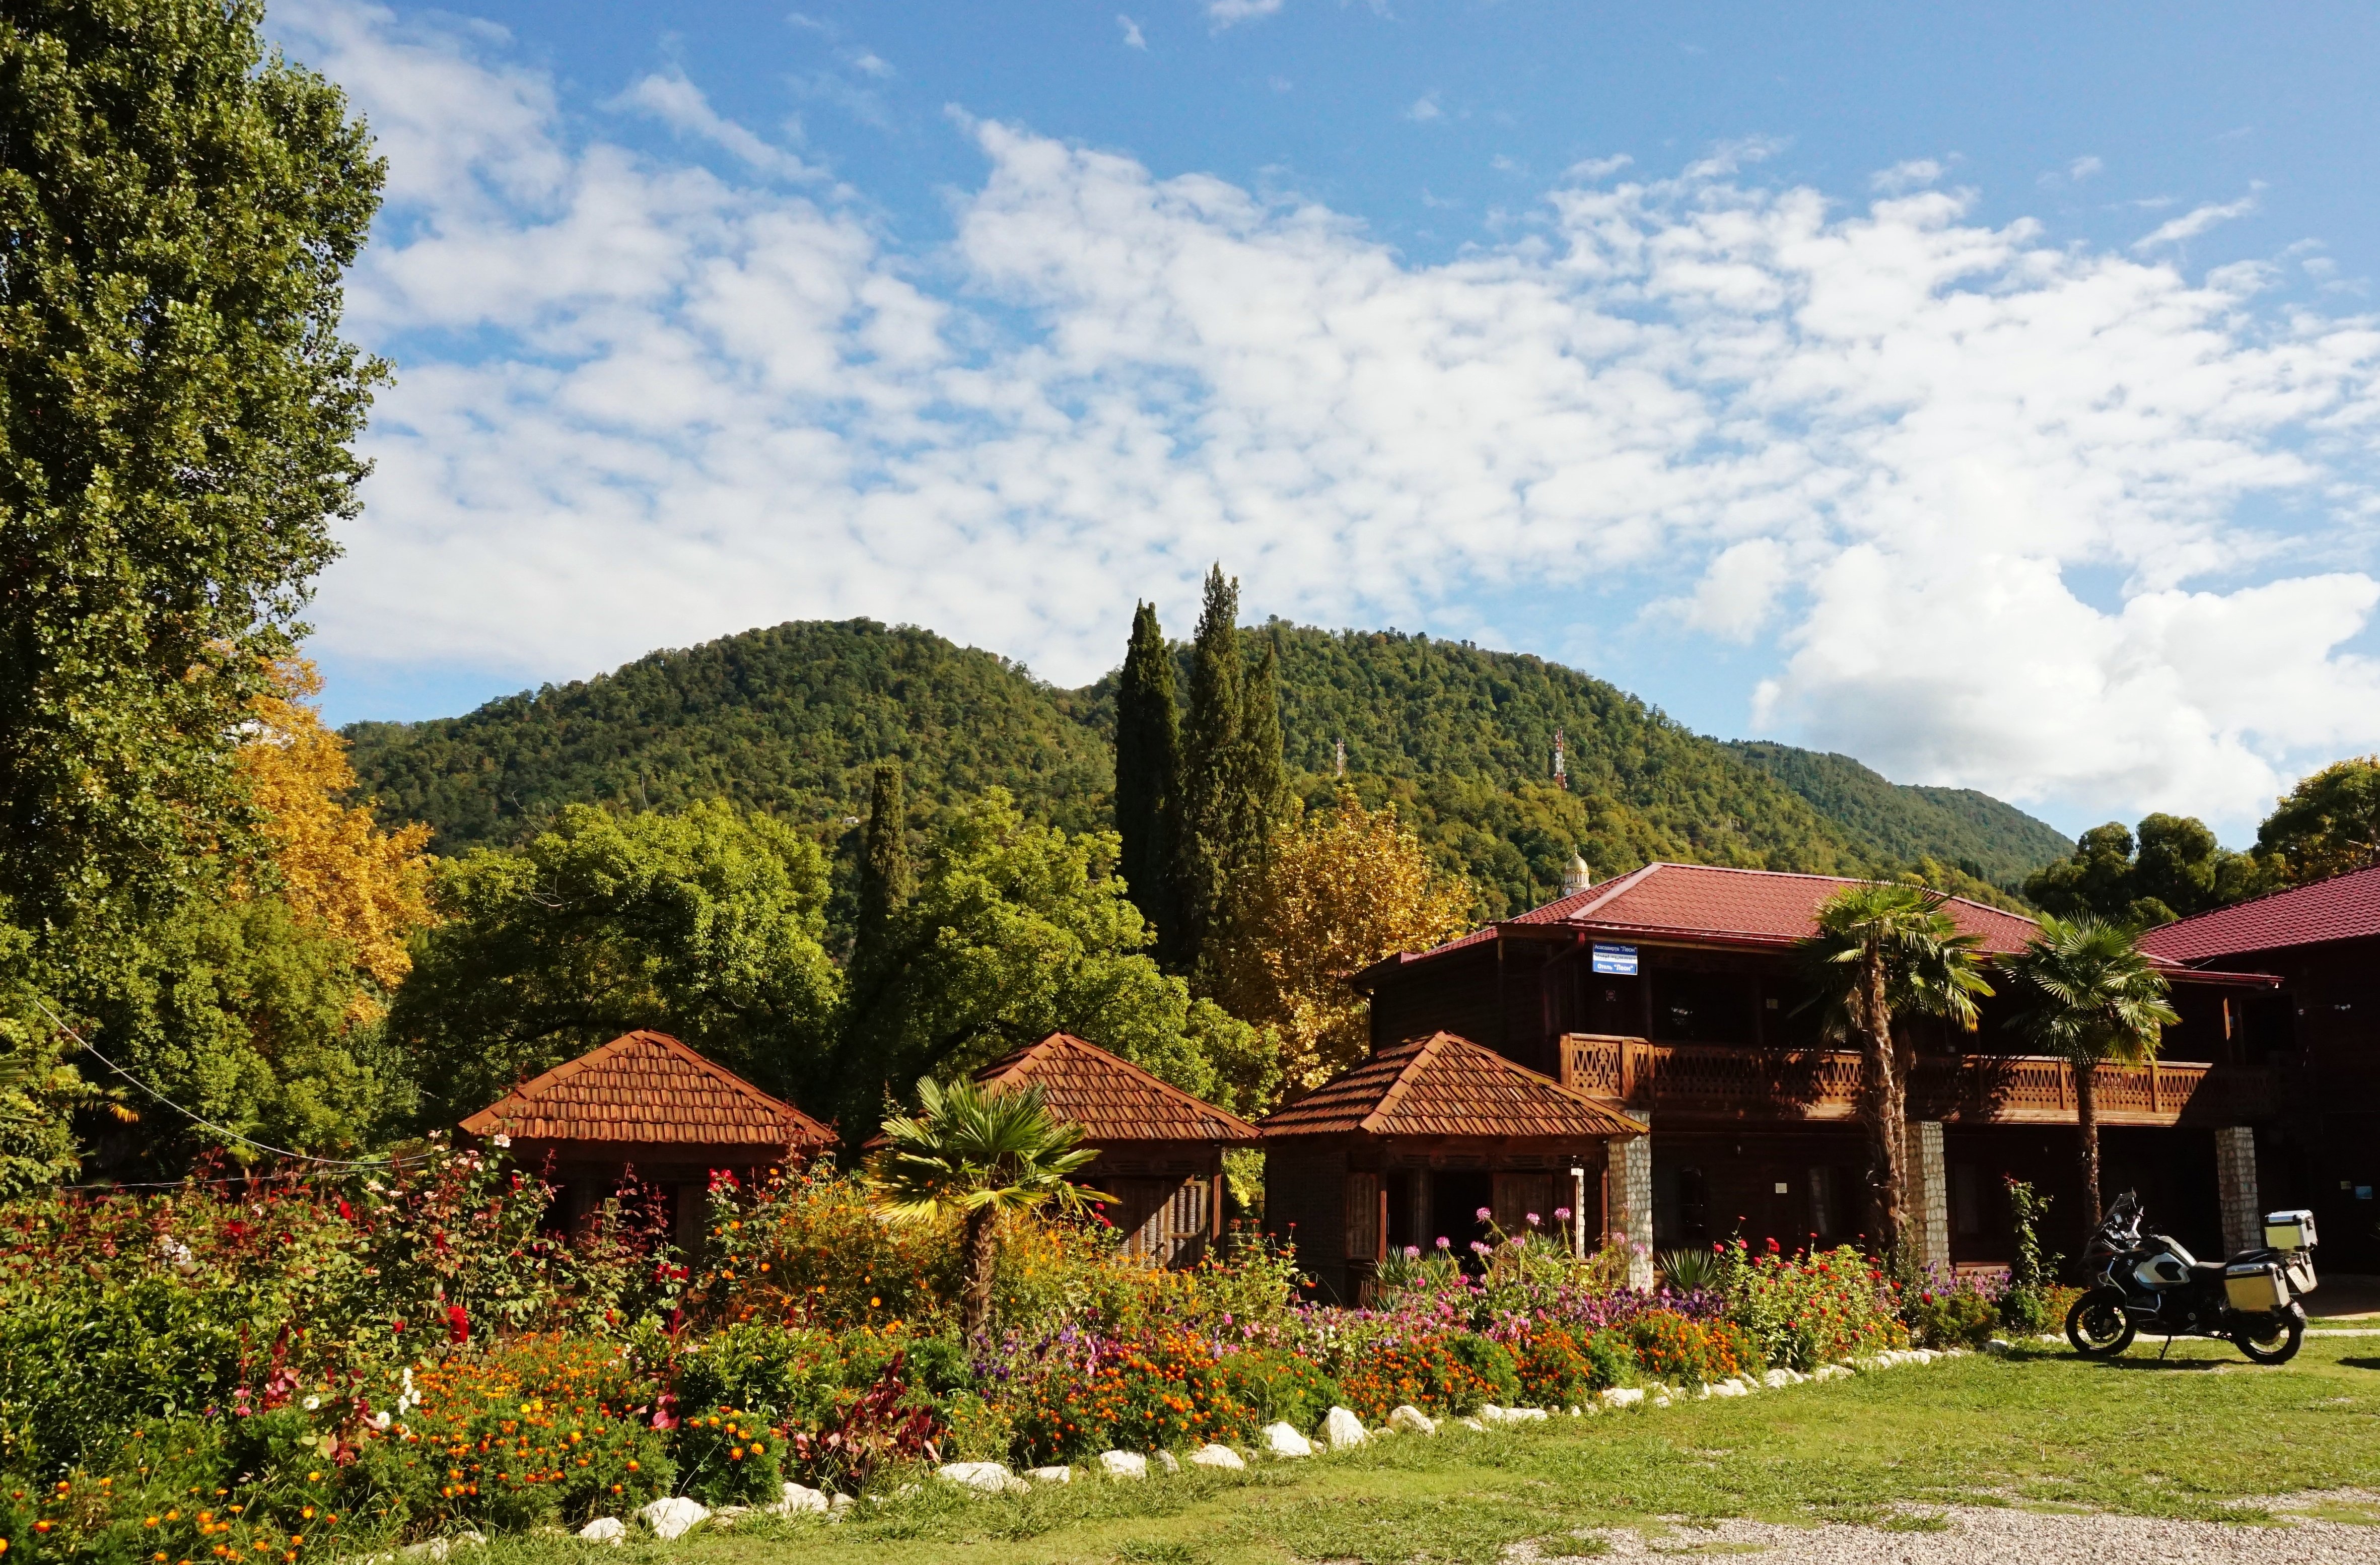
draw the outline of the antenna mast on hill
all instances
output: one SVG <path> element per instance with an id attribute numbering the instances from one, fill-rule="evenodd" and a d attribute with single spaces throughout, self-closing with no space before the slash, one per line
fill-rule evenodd
<path id="1" fill-rule="evenodd" d="M 1553 776 L 1557 785 L 1566 791 L 1567 785 L 1565 757 L 1565 742 L 1563 731 L 1558 728 L 1556 734 L 1553 756 Z"/>

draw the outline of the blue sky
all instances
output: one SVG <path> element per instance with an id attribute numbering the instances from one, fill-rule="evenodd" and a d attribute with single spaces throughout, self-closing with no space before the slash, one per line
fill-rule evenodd
<path id="1" fill-rule="evenodd" d="M 458 12 L 304 0 L 272 12 L 290 52 L 346 84 L 391 158 L 390 204 L 352 289 L 351 330 L 398 367 L 370 441 L 380 469 L 313 613 L 334 719 L 423 717 L 761 623 L 852 613 L 924 624 L 1075 684 L 1113 663 L 1135 595 L 1184 632 L 1208 559 L 1240 574 L 1252 613 L 1464 636 L 1587 667 L 1706 730 L 1848 749 L 1898 779 L 1985 786 L 2070 828 L 2159 807 L 2205 815 L 2238 842 L 2290 777 L 2380 741 L 2373 540 L 2380 479 L 2375 17 L 2367 9 L 2003 7 L 1961 19 L 1888 8 L 1337 5 L 1301 0 L 1043 6 L 481 5 Z"/>

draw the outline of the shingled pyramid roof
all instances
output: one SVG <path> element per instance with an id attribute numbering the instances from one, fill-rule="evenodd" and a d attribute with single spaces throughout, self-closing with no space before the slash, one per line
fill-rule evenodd
<path id="1" fill-rule="evenodd" d="M 1647 1127 L 1561 1084 L 1455 1035 L 1442 1031 L 1386 1048 L 1278 1110 L 1260 1123 L 1268 1141 L 1293 1136 L 1351 1133 L 1400 1136 L 1534 1138 L 1572 1141 L 1645 1134 Z"/>
<path id="2" fill-rule="evenodd" d="M 1160 1080 L 1140 1067 L 1071 1034 L 1057 1032 L 977 1072 L 975 1080 L 992 1087 L 1039 1086 L 1053 1116 L 1083 1126 L 1085 1143 L 1094 1145 L 1131 1141 L 1197 1141 L 1251 1146 L 1260 1138 L 1256 1126 Z"/>
<path id="3" fill-rule="evenodd" d="M 461 1128 L 472 1135 L 507 1134 L 515 1139 L 686 1146 L 819 1146 L 832 1141 L 832 1132 L 790 1104 L 776 1099 L 666 1034 L 641 1030 L 629 1033 L 524 1083 L 492 1106 L 463 1121 Z"/>

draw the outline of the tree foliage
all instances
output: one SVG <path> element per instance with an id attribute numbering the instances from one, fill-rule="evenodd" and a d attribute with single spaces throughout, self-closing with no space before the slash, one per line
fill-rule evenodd
<path id="1" fill-rule="evenodd" d="M 1173 655 L 1165 640 L 1153 604 L 1136 604 L 1132 634 L 1116 685 L 1114 722 L 1114 818 L 1120 843 L 1120 870 L 1138 908 L 1156 934 L 1160 951 L 1172 951 L 1177 935 L 1172 896 L 1178 831 L 1180 739 Z"/>
<path id="2" fill-rule="evenodd" d="M 420 1074 L 424 1123 L 447 1125 L 491 1102 L 519 1081 L 634 1028 L 665 1030 L 771 1091 L 793 1097 L 822 1081 L 843 982 L 823 947 L 826 865 L 818 845 L 789 827 L 715 800 L 678 812 L 616 817 L 591 807 L 574 807 L 520 850 L 480 850 L 440 864 L 431 899 L 443 922 L 416 942 L 415 971 L 398 992 L 388 1024 Z"/>
<path id="3" fill-rule="evenodd" d="M 2302 884 L 2380 863 L 2380 755 L 2343 759 L 2307 776 L 2281 799 L 2258 833 L 2257 853 L 2274 881 L 2287 885 Z"/>
<path id="4" fill-rule="evenodd" d="M 1230 1105 L 1262 1088 L 1268 1062 L 1260 1036 L 1159 967 L 1148 952 L 1152 936 L 1114 870 L 1119 843 L 1111 832 L 1072 834 L 1024 819 L 1001 790 L 940 814 L 929 831 L 916 893 L 891 919 L 870 1002 L 846 1014 L 843 1042 L 843 1100 L 855 1119 L 872 1118 L 889 1086 L 927 1076 L 951 1079 L 1059 1029 L 1086 1037 L 1197 1096 Z"/>
<path id="5" fill-rule="evenodd" d="M 2061 917 L 2090 916 L 2139 928 L 2166 923 L 2239 900 L 2262 889 L 2260 868 L 2251 856 L 2221 848 L 2213 831 L 2198 819 L 2155 812 L 2141 820 L 2137 835 L 2112 821 L 2084 832 L 2070 857 L 2044 867 L 2025 880 L 2025 892 L 2041 909 Z"/>
<path id="6" fill-rule="evenodd" d="M 295 917 L 346 943 L 353 964 L 383 990 L 393 990 L 412 967 L 408 943 L 415 930 L 430 922 L 428 826 L 417 822 L 383 832 L 371 808 L 342 802 L 357 786 L 345 739 L 324 728 L 308 698 L 320 694 L 321 680 L 310 663 L 294 659 L 277 668 L 273 685 L 251 701 L 246 738 L 235 756 L 248 803 L 259 817 L 259 847 L 247 870 L 286 901 Z"/>
<path id="7" fill-rule="evenodd" d="M 1268 860 L 1243 902 L 1224 963 L 1221 998 L 1232 1013 L 1272 1030 L 1280 1039 L 1282 1086 L 1291 1091 L 1313 1086 L 1362 1058 L 1368 1046 L 1368 1006 L 1345 982 L 1351 975 L 1395 952 L 1422 950 L 1461 933 L 1469 926 L 1474 895 L 1468 885 L 1437 868 L 1418 838 L 1400 821 L 1392 807 L 1367 809 L 1351 790 L 1342 790 L 1332 808 L 1305 812 L 1275 836 Z"/>
<path id="8" fill-rule="evenodd" d="M 216 840 L 244 823 L 233 759 L 237 722 L 284 655 L 310 579 L 335 552 L 328 524 L 351 514 L 365 466 L 352 452 L 380 366 L 340 339 L 341 284 L 376 211 L 382 169 L 333 85 L 261 50 L 257 0 L 25 0 L 0 18 L 0 890 L 27 928 L 53 930 L 132 896 L 168 899 L 203 881 Z"/>

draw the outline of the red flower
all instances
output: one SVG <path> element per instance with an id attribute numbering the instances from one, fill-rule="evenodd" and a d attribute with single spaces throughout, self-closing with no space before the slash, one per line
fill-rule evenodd
<path id="1" fill-rule="evenodd" d="M 469 1335 L 468 1318 L 463 1306 L 456 1304 L 448 1306 L 444 1312 L 451 1341 L 457 1344 L 467 1342 Z"/>

